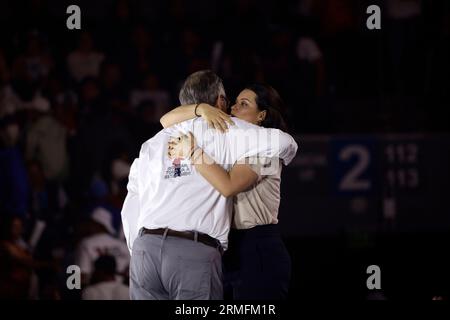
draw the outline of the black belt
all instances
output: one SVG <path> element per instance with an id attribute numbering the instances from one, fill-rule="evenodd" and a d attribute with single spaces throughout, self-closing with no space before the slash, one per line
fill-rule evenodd
<path id="1" fill-rule="evenodd" d="M 162 235 L 166 234 L 168 236 L 178 237 L 200 242 L 206 245 L 213 247 L 217 249 L 222 253 L 223 251 L 220 241 L 208 235 L 197 232 L 187 231 L 177 231 L 169 229 L 162 228 L 154 229 L 150 229 L 142 228 L 142 234 L 151 234 Z"/>

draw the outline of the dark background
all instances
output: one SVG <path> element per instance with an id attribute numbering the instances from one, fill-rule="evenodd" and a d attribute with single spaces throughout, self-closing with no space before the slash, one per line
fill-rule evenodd
<path id="1" fill-rule="evenodd" d="M 44 1 L 2 1 L 0 5 L 0 119 L 2 130 L 10 123 L 17 123 L 21 131 L 10 163 L 5 146 L 1 145 L 0 207 L 2 216 L 13 214 L 21 216 L 28 232 L 37 219 L 45 220 L 48 226 L 34 254 L 36 259 L 51 260 L 59 258 L 60 272 L 40 275 L 42 286 L 41 298 L 74 298 L 64 290 L 65 266 L 71 263 L 75 246 L 83 236 L 83 224 L 93 206 L 103 204 L 111 210 L 118 226 L 121 206 L 126 193 L 126 175 L 112 172 L 113 163 L 131 164 L 143 142 L 160 130 L 159 116 L 178 105 L 178 90 L 185 77 L 196 70 L 211 68 L 223 78 L 228 97 L 233 101 L 244 85 L 257 81 L 269 83 L 279 91 L 287 106 L 287 119 L 299 145 L 298 157 L 283 172 L 280 224 L 293 261 L 291 298 L 330 299 L 371 299 L 366 286 L 366 267 L 372 264 L 379 265 L 382 273 L 382 295 L 387 299 L 429 299 L 437 295 L 449 296 L 448 249 L 450 224 L 449 191 L 450 140 L 447 109 L 450 105 L 450 3 L 446 1 L 395 0 L 387 1 L 313 0 L 270 1 L 266 0 L 198 1 L 66 1 L 48 0 Z M 379 4 L 382 15 L 381 30 L 368 30 L 366 9 L 369 4 Z M 81 30 L 68 30 L 66 9 L 72 3 L 81 7 Z M 69 57 L 87 51 L 94 57 L 91 65 L 83 69 Z M 35 125 L 45 114 L 54 130 L 40 131 Z M 342 183 L 352 171 L 354 185 Z"/>

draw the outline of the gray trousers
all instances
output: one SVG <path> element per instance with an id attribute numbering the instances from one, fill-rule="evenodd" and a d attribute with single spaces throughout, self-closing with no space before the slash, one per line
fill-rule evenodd
<path id="1" fill-rule="evenodd" d="M 223 300 L 222 269 L 221 255 L 218 250 L 210 246 L 192 240 L 169 236 L 147 234 L 143 234 L 136 239 L 133 245 L 130 267 L 130 299 L 135 300 Z"/>

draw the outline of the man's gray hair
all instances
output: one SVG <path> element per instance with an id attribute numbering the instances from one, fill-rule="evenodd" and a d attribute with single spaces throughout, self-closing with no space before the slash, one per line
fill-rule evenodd
<path id="1" fill-rule="evenodd" d="M 201 70 L 190 75 L 185 81 L 181 89 L 180 88 L 179 98 L 181 105 L 195 104 L 200 103 L 207 103 L 213 106 L 216 105 L 217 99 L 222 92 L 225 93 L 223 85 L 222 79 L 216 75 L 213 71 L 209 70 Z"/>

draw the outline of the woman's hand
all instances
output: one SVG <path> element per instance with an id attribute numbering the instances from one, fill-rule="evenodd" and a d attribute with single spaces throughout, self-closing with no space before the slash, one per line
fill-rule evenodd
<path id="1" fill-rule="evenodd" d="M 168 156 L 170 159 L 179 158 L 187 158 L 189 160 L 197 146 L 195 138 L 190 131 L 188 134 L 177 137 L 170 137 L 168 144 Z"/>
<path id="2" fill-rule="evenodd" d="M 198 114 L 207 121 L 209 127 L 219 130 L 223 132 L 227 131 L 229 125 L 234 125 L 234 123 L 231 119 L 230 115 L 229 115 L 222 111 L 218 108 L 205 103 L 201 103 L 197 109 L 197 114 Z"/>

